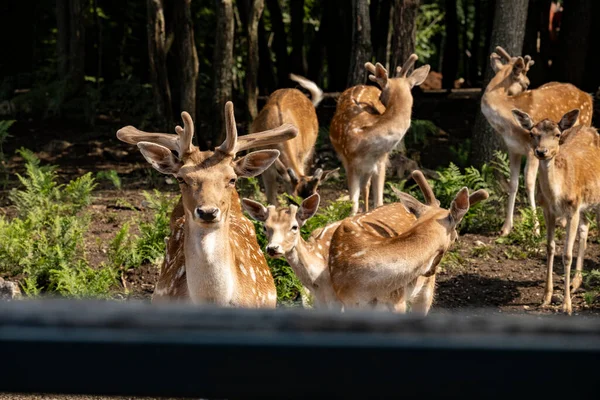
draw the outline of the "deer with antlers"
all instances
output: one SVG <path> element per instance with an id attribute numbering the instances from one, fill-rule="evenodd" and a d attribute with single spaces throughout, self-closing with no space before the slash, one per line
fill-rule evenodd
<path id="1" fill-rule="evenodd" d="M 176 177 L 181 190 L 181 199 L 171 215 L 172 234 L 168 240 L 166 255 L 153 296 L 153 303 L 168 300 L 190 300 L 195 303 L 211 303 L 221 306 L 264 307 L 276 307 L 276 292 L 273 278 L 257 242 L 253 224 L 243 215 L 235 185 L 237 178 L 256 176 L 269 167 L 280 154 L 277 150 L 256 151 L 236 160 L 237 153 L 250 148 L 270 145 L 294 138 L 297 134 L 297 127 L 288 124 L 263 132 L 243 136 L 238 138 L 232 102 L 228 102 L 225 107 L 227 140 L 213 151 L 201 151 L 192 144 L 194 125 L 189 113 L 182 112 L 184 127 L 176 126 L 177 135 L 143 132 L 131 126 L 124 127 L 117 132 L 117 137 L 124 142 L 137 145 L 145 159 L 158 171 Z"/>
<path id="2" fill-rule="evenodd" d="M 321 182 L 327 179 L 335 170 L 324 171 L 320 168 L 316 169 L 312 176 L 306 173 L 313 155 L 315 143 L 318 135 L 319 125 L 315 109 L 323 98 L 323 92 L 315 83 L 301 76 L 290 74 L 290 78 L 311 93 L 312 102 L 299 90 L 294 88 L 280 89 L 272 93 L 267 102 L 251 125 L 250 132 L 257 132 L 272 129 L 286 123 L 294 125 L 298 128 L 299 133 L 296 138 L 268 147 L 279 150 L 280 155 L 273 165 L 262 174 L 267 199 L 270 204 L 277 204 L 277 176 L 281 177 L 285 183 L 288 194 L 305 198 L 316 192 L 317 188 Z"/>
<path id="3" fill-rule="evenodd" d="M 563 250 L 563 259 L 565 279 L 563 309 L 567 314 L 572 314 L 570 276 L 573 247 L 578 232 L 579 245 L 575 276 L 572 282 L 573 291 L 581 285 L 583 264 L 589 227 L 589 222 L 582 212 L 600 206 L 600 176 L 598 172 L 600 165 L 600 136 L 595 128 L 575 124 L 581 112 L 577 109 L 569 111 L 556 123 L 549 119 L 544 119 L 536 123 L 532 117 L 522 110 L 514 109 L 512 112 L 515 119 L 523 129 L 529 132 L 531 150 L 540 161 L 539 189 L 547 231 L 547 273 L 545 291 L 542 307 L 550 305 L 553 292 L 553 265 L 555 249 L 555 225 L 557 217 L 566 217 L 566 244 Z"/>
<path id="4" fill-rule="evenodd" d="M 591 126 L 593 109 L 591 96 L 572 85 L 552 82 L 533 90 L 525 90 L 530 83 L 525 74 L 534 63 L 529 56 L 521 57 L 511 57 L 502 47 L 496 47 L 496 52 L 490 55 L 491 65 L 495 75 L 486 88 L 481 101 L 482 112 L 492 127 L 503 139 L 508 149 L 510 162 L 510 173 L 509 194 L 505 221 L 501 231 L 502 236 L 509 234 L 513 225 L 514 206 L 518 189 L 521 160 L 523 156 L 527 157 L 524 174 L 528 201 L 531 208 L 535 211 L 535 184 L 539 161 L 532 152 L 529 140 L 529 133 L 516 122 L 511 113 L 514 108 L 519 109 L 529 114 L 535 120 L 539 121 L 543 119 L 559 120 L 565 112 L 579 107 L 581 114 L 578 123 L 585 126 Z"/>
<path id="5" fill-rule="evenodd" d="M 332 236 L 329 257 L 329 267 L 334 290 L 345 308 L 384 307 L 401 312 L 405 311 L 407 299 L 412 302 L 414 311 L 427 314 L 433 300 L 436 269 L 442 257 L 458 236 L 456 228 L 471 206 L 487 198 L 489 194 L 483 190 L 479 190 L 470 195 L 466 187 L 460 190 L 453 201 L 449 210 L 441 208 L 430 187 L 420 171 L 413 171 L 413 177 L 423 192 L 427 204 L 423 204 L 408 194 L 396 191 L 406 209 L 398 216 L 390 214 L 376 227 L 360 218 L 343 221 Z M 387 221 L 393 218 L 400 218 L 410 224 L 406 229 L 396 231 L 391 228 Z M 412 221 L 405 217 L 408 212 L 417 218 Z"/>
<path id="6" fill-rule="evenodd" d="M 386 69 L 379 62 L 374 66 L 368 62 L 365 66 L 370 72 L 369 79 L 377 83 L 380 89 L 372 86 L 360 85 L 347 89 L 339 98 L 337 108 L 330 127 L 330 139 L 346 170 L 353 215 L 359 210 L 359 198 L 362 191 L 365 211 L 369 210 L 369 187 L 372 183 L 374 207 L 382 206 L 386 166 L 389 154 L 401 140 L 410 126 L 413 101 L 411 89 L 424 81 L 429 73 L 429 65 L 423 66 L 407 74 L 419 57 L 413 53 L 403 66 L 397 68 L 396 77 L 389 77 Z"/>

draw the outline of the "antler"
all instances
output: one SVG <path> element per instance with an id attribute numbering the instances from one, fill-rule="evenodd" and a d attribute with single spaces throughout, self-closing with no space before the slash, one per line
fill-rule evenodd
<path id="1" fill-rule="evenodd" d="M 536 61 L 532 60 L 531 56 L 527 55 L 524 58 L 525 65 L 524 72 L 525 73 L 527 73 L 531 67 L 532 66 L 536 63 L 534 62 Z"/>
<path id="2" fill-rule="evenodd" d="M 409 71 L 414 65 L 418 59 L 417 55 L 413 53 L 409 57 L 402 67 L 397 66 L 396 71 L 396 77 L 403 77 L 405 78 L 408 74 Z"/>
<path id="3" fill-rule="evenodd" d="M 423 194 L 426 204 L 430 206 L 434 205 L 439 206 L 440 202 L 436 199 L 433 191 L 431 187 L 425 177 L 423 173 L 419 170 L 414 170 L 412 174 L 413 178 L 420 188 Z"/>
<path id="4" fill-rule="evenodd" d="M 175 129 L 178 135 L 162 133 L 151 133 L 142 131 L 132 126 L 127 126 L 122 128 L 117 131 L 117 138 L 122 141 L 131 144 L 136 144 L 140 142 L 148 142 L 158 144 L 177 152 L 180 158 L 184 155 L 193 151 L 192 139 L 194 132 L 194 125 L 191 116 L 185 110 L 181 115 L 184 122 L 184 129 L 177 125 Z"/>
<path id="5" fill-rule="evenodd" d="M 497 46 L 495 50 L 499 54 L 508 62 L 509 62 L 513 59 L 512 58 L 506 50 L 499 46 Z"/>
<path id="6" fill-rule="evenodd" d="M 235 156 L 236 153 L 246 150 L 250 148 L 266 146 L 288 140 L 294 138 L 298 135 L 298 128 L 291 124 L 285 124 L 273 129 L 246 135 L 238 137 L 236 124 L 235 120 L 233 103 L 230 101 L 225 104 L 226 134 L 226 140 L 216 149 L 228 155 Z"/>
<path id="7" fill-rule="evenodd" d="M 373 75 L 369 75 L 369 79 L 379 85 L 381 89 L 384 89 L 387 84 L 388 78 L 388 72 L 382 64 L 378 63 L 374 66 L 369 62 L 365 63 L 365 68 Z"/>
<path id="8" fill-rule="evenodd" d="M 482 201 L 487 199 L 489 197 L 489 193 L 485 190 L 483 189 L 479 189 L 471 194 L 469 197 L 469 202 L 471 207 L 472 206 Z"/>

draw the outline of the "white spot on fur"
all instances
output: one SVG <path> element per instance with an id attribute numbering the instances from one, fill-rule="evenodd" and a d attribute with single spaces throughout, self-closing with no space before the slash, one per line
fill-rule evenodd
<path id="1" fill-rule="evenodd" d="M 250 274 L 253 281 L 256 282 L 256 277 L 255 272 L 253 267 L 250 267 Z"/>
<path id="2" fill-rule="evenodd" d="M 362 250 L 364 251 L 360 251 L 352 255 L 352 257 L 356 258 L 361 256 L 365 254 L 366 252 L 366 250 Z"/>

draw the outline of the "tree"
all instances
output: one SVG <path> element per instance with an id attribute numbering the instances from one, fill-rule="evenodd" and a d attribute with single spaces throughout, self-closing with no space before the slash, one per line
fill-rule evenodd
<path id="1" fill-rule="evenodd" d="M 352 33 L 352 11 L 351 2 L 346 0 L 327 0 L 323 5 L 323 17 L 321 27 L 325 40 L 329 91 L 342 91 L 346 88 L 349 68 L 348 62 L 350 58 L 352 43 L 351 37 Z"/>
<path id="2" fill-rule="evenodd" d="M 516 55 L 521 54 L 523 44 L 528 5 L 528 0 L 496 0 L 493 27 L 488 55 L 492 53 L 496 46 L 501 46 L 508 51 L 509 54 Z M 472 138 L 471 159 L 472 164 L 478 166 L 489 162 L 494 159 L 494 151 L 500 149 L 502 145 L 499 136 L 491 127 L 480 110 L 476 117 Z M 485 75 L 484 88 L 493 76 L 493 72 L 488 62 Z"/>
<path id="3" fill-rule="evenodd" d="M 180 77 L 180 106 L 182 111 L 187 111 L 195 121 L 196 111 L 196 88 L 199 66 L 197 52 L 195 44 L 192 17 L 190 8 L 191 0 L 177 0 L 173 2 L 174 9 L 175 41 L 174 45 L 176 50 Z"/>
<path id="4" fill-rule="evenodd" d="M 304 54 L 304 18 L 305 14 L 304 9 L 304 0 L 290 0 L 291 27 L 292 48 L 291 57 L 291 72 L 299 74 L 303 76 L 306 75 L 306 60 Z"/>
<path id="5" fill-rule="evenodd" d="M 287 46 L 287 38 L 281 8 L 278 0 L 266 0 L 266 4 L 269 11 L 272 26 L 273 40 L 273 49 L 275 54 L 277 74 L 277 83 L 279 87 L 288 79 L 289 71 L 290 73 Z"/>
<path id="6" fill-rule="evenodd" d="M 371 60 L 372 54 L 369 9 L 368 0 L 352 0 L 352 18 L 353 22 L 352 37 L 352 48 L 351 52 L 347 86 L 352 86 L 365 83 L 367 70 L 364 67 L 365 62 Z"/>
<path id="7" fill-rule="evenodd" d="M 78 91 L 83 87 L 85 74 L 85 35 L 86 7 L 82 0 L 57 0 L 56 5 L 57 33 L 57 41 L 58 75 L 61 80 L 68 83 L 68 92 L 73 93 Z"/>
<path id="8" fill-rule="evenodd" d="M 151 79 L 153 88 L 157 114 L 162 118 L 164 122 L 171 123 L 173 120 L 171 106 L 171 93 L 169 84 L 166 60 L 167 56 L 166 27 L 165 22 L 163 0 L 147 0 L 147 15 L 148 53 Z"/>
<path id="9" fill-rule="evenodd" d="M 420 0 L 394 0 L 393 17 L 393 30 L 391 48 L 390 70 L 394 70 L 398 66 L 402 66 L 411 54 L 415 52 L 416 44 L 416 21 Z"/>
<path id="10" fill-rule="evenodd" d="M 247 27 L 248 56 L 246 74 L 246 96 L 247 110 L 251 120 L 255 118 L 258 113 L 257 104 L 257 88 L 259 61 L 258 34 L 258 26 L 264 7 L 264 0 L 251 0 L 248 14 Z"/>
<path id="11" fill-rule="evenodd" d="M 369 8 L 371 31 L 371 41 L 373 49 L 373 53 L 376 61 L 382 63 L 383 65 L 387 65 L 388 60 L 387 50 L 390 21 L 391 9 L 391 2 L 388 0 L 371 0 Z"/>
<path id="12" fill-rule="evenodd" d="M 204 140 L 206 148 L 211 148 L 221 143 L 224 139 L 225 128 L 224 111 L 225 103 L 232 98 L 233 62 L 234 22 L 234 16 L 232 0 L 216 0 L 216 16 L 217 20 L 216 39 L 213 61 L 214 77 L 213 117 L 212 135 Z"/>
<path id="13" fill-rule="evenodd" d="M 459 52 L 458 23 L 457 14 L 457 0 L 445 0 L 446 29 L 445 27 L 446 33 L 442 67 L 442 87 L 449 90 L 453 88 L 456 77 L 458 72 Z"/>

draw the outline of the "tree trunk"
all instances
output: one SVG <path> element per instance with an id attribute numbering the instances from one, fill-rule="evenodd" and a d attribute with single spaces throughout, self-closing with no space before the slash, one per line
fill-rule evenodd
<path id="1" fill-rule="evenodd" d="M 477 0 L 475 2 L 473 39 L 471 45 L 470 69 L 469 67 L 470 74 L 468 76 L 469 82 L 473 87 L 477 86 L 481 79 L 480 59 L 481 49 L 482 18 L 483 18 L 481 10 L 481 1 Z"/>
<path id="2" fill-rule="evenodd" d="M 166 61 L 167 54 L 166 47 L 166 31 L 163 4 L 163 0 L 147 0 L 147 16 L 148 50 L 150 72 L 154 94 L 157 113 L 162 120 L 165 126 L 169 126 L 173 121 L 171 105 L 171 94 L 169 85 Z"/>
<path id="3" fill-rule="evenodd" d="M 174 10 L 175 48 L 177 55 L 180 79 L 180 103 L 181 111 L 187 111 L 194 121 L 196 116 L 196 88 L 199 69 L 199 64 L 197 52 L 195 44 L 192 16 L 190 6 L 192 0 L 177 0 L 173 2 Z"/>
<path id="4" fill-rule="evenodd" d="M 535 88 L 548 81 L 548 61 L 550 56 L 549 49 L 550 42 L 549 29 L 549 21 L 551 0 L 530 0 L 528 11 L 523 49 L 523 54 L 530 55 L 535 62 L 535 67 L 528 72 L 528 77 L 531 83 L 531 87 Z M 539 50 L 538 47 L 538 39 L 539 41 Z"/>
<path id="5" fill-rule="evenodd" d="M 69 83 L 74 93 L 81 89 L 84 83 L 85 73 L 85 25 L 86 3 L 81 0 L 70 0 L 69 5 L 70 20 L 69 41 Z"/>
<path id="6" fill-rule="evenodd" d="M 416 44 L 416 19 L 420 3 L 420 0 L 394 0 L 393 19 L 393 31 L 391 48 L 390 70 L 394 71 L 397 66 L 402 66 L 411 54 L 415 52 Z"/>
<path id="7" fill-rule="evenodd" d="M 70 56 L 69 53 L 69 34 L 70 30 L 69 21 L 69 0 L 56 0 L 57 37 L 57 71 L 60 80 L 67 80 L 68 69 Z"/>
<path id="8" fill-rule="evenodd" d="M 324 9 L 321 15 L 319 29 L 315 34 L 308 53 L 308 69 L 307 73 L 309 79 L 315 82 L 320 86 L 322 86 L 322 81 L 324 76 L 323 69 L 323 61 L 326 57 L 327 54 L 326 49 L 326 40 L 328 29 L 327 18 L 327 14 Z"/>
<path id="9" fill-rule="evenodd" d="M 216 15 L 217 19 L 216 30 L 216 41 L 213 60 L 214 78 L 213 118 L 212 137 L 203 139 L 204 147 L 211 149 L 221 144 L 225 137 L 225 131 L 224 108 L 226 102 L 232 98 L 233 62 L 234 22 L 234 16 L 232 0 L 216 0 Z"/>
<path id="10" fill-rule="evenodd" d="M 253 0 L 248 15 L 247 31 L 248 37 L 248 56 L 246 74 L 246 90 L 247 108 L 250 118 L 249 123 L 255 118 L 258 112 L 257 107 L 257 87 L 259 60 L 258 35 L 258 26 L 264 7 L 264 0 Z"/>
<path id="11" fill-rule="evenodd" d="M 560 57 L 554 60 L 555 72 L 556 80 L 561 81 L 568 82 L 580 87 L 583 82 L 586 64 L 587 52 L 587 44 L 591 33 L 593 4 L 598 0 L 579 0 L 565 2 L 560 31 L 559 42 Z"/>
<path id="12" fill-rule="evenodd" d="M 286 83 L 290 71 L 289 66 L 287 47 L 287 38 L 284 25 L 282 12 L 279 4 L 279 0 L 266 0 L 266 2 L 270 15 L 272 27 L 272 31 L 274 36 L 273 41 L 273 47 L 275 55 L 277 72 L 277 85 L 281 87 L 285 81 Z"/>
<path id="13" fill-rule="evenodd" d="M 304 54 L 304 0 L 290 0 L 291 28 L 292 47 L 291 60 L 291 72 L 293 72 L 305 76 L 307 67 L 306 64 L 306 60 Z"/>
<path id="14" fill-rule="evenodd" d="M 458 23 L 457 16 L 457 0 L 445 0 L 445 16 L 446 20 L 445 29 L 446 33 L 445 44 L 442 67 L 442 87 L 449 90 L 454 88 L 454 83 L 458 71 L 459 53 Z"/>
<path id="15" fill-rule="evenodd" d="M 261 19 L 258 30 L 259 48 L 259 74 L 258 78 L 259 86 L 259 93 L 266 95 L 268 95 L 277 89 L 276 71 L 271 57 L 271 52 L 269 48 L 267 35 L 268 34 L 265 29 L 263 20 Z"/>
<path id="16" fill-rule="evenodd" d="M 488 55 L 492 53 L 496 46 L 502 46 L 510 55 L 520 55 L 522 50 L 525 31 L 525 26 L 528 4 L 528 0 L 496 0 L 493 28 Z M 503 147 L 500 137 L 491 127 L 480 110 L 476 117 L 472 138 L 471 161 L 473 165 L 480 166 L 493 160 L 495 151 Z M 484 88 L 485 88 L 493 76 L 493 72 L 488 62 L 486 69 Z"/>
<path id="17" fill-rule="evenodd" d="M 352 0 L 352 18 L 353 22 L 352 43 L 352 47 L 350 59 L 350 63 L 347 87 L 365 83 L 367 72 L 364 66 L 365 62 L 371 61 L 372 55 L 370 23 L 369 12 L 369 7 L 368 0 Z"/>
<path id="18" fill-rule="evenodd" d="M 324 12 L 322 28 L 327 30 L 327 34 L 324 34 L 326 45 L 327 64 L 329 91 L 342 91 L 346 89 L 349 68 L 348 62 L 350 57 L 352 44 L 351 36 L 352 28 L 352 11 L 351 2 L 346 0 L 329 0 L 323 2 Z"/>
<path id="19" fill-rule="evenodd" d="M 371 39 L 374 57 L 376 61 L 386 65 L 387 59 L 387 50 L 391 8 L 391 1 L 387 0 L 371 0 L 369 11 L 371 26 Z"/>

